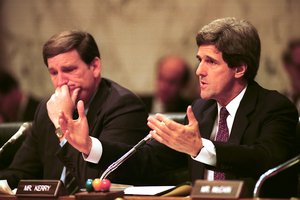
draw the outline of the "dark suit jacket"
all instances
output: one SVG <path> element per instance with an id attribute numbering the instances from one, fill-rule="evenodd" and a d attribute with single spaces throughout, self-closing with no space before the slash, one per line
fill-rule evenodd
<path id="1" fill-rule="evenodd" d="M 217 162 L 217 166 L 213 170 L 224 171 L 227 179 L 236 179 L 245 181 L 246 196 L 251 196 L 253 193 L 253 188 L 260 175 L 270 169 L 284 162 L 299 153 L 299 147 L 296 147 L 296 125 L 298 121 L 298 114 L 294 105 L 283 96 L 277 92 L 264 89 L 256 83 L 250 83 L 241 102 L 236 114 L 231 132 L 230 137 L 227 143 L 213 142 L 216 148 Z M 294 195 L 297 183 L 296 173 L 284 172 L 274 178 L 267 181 L 262 189 L 262 195 L 269 197 L 289 197 Z M 193 104 L 193 111 L 199 123 L 200 132 L 202 137 L 209 139 L 217 116 L 217 106 L 216 101 L 212 100 L 205 101 L 200 99 Z M 193 180 L 204 178 L 204 168 L 212 169 L 211 168 L 193 160 L 190 160 L 191 174 Z"/>
<path id="2" fill-rule="evenodd" d="M 34 119 L 34 115 L 37 108 L 40 102 L 40 101 L 31 96 L 28 97 L 28 101 L 26 105 L 26 106 L 22 115 L 22 121 L 24 122 L 28 121 L 32 121 Z"/>
<path id="3" fill-rule="evenodd" d="M 99 163 L 95 164 L 84 161 L 81 153 L 67 143 L 61 148 L 58 139 L 54 133 L 55 128 L 48 117 L 45 100 L 38 107 L 33 125 L 32 132 L 27 136 L 25 141 L 15 156 L 13 162 L 8 169 L 4 171 L 0 171 L 0 179 L 7 179 L 11 187 L 16 187 L 20 179 L 60 179 L 61 174 L 64 166 L 71 169 L 77 180 L 80 187 L 85 187 L 85 183 L 88 178 L 95 178 L 100 177 L 103 171 L 141 139 L 147 135 L 149 130 L 146 124 L 146 120 L 148 115 L 141 101 L 131 92 L 117 84 L 107 79 L 102 78 L 101 82 L 88 110 L 87 117 L 91 136 L 98 138 L 101 142 L 103 147 L 103 153 Z M 126 173 L 122 173 L 122 168 L 110 176 L 111 181 L 116 182 L 124 182 L 129 183 L 136 180 L 134 176 L 130 176 L 130 169 L 126 169 Z"/>
<path id="4" fill-rule="evenodd" d="M 154 140 L 148 143 L 141 149 L 132 158 L 127 161 L 131 167 L 138 165 L 140 168 L 136 170 L 143 175 L 143 179 L 148 179 L 148 183 L 161 184 L 178 183 L 189 180 L 185 173 L 185 168 L 189 164 L 190 180 L 193 181 L 204 178 L 204 170 L 207 169 L 226 172 L 226 179 L 239 180 L 244 181 L 244 190 L 241 197 L 253 197 L 253 191 L 255 183 L 262 174 L 268 170 L 278 165 L 299 154 L 299 148 L 296 143 L 296 127 L 298 120 L 298 115 L 295 107 L 288 99 L 277 92 L 264 89 L 254 82 L 249 84 L 244 96 L 237 111 L 234 121 L 229 140 L 227 143 L 213 142 L 216 148 L 217 158 L 217 167 L 208 166 L 194 160 L 189 156 L 170 149 Z M 285 171 L 266 181 L 262 188 L 261 193 L 261 197 L 290 197 L 296 194 L 297 179 L 296 168 Z M 203 138 L 209 139 L 217 116 L 217 104 L 215 100 L 208 100 L 198 99 L 192 105 L 193 111 L 199 123 L 199 127 L 200 133 Z"/>

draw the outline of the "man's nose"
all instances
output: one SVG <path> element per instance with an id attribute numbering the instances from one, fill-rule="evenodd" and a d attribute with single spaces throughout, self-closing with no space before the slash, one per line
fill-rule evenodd
<path id="1" fill-rule="evenodd" d="M 58 73 L 58 80 L 57 84 L 58 82 L 58 87 L 62 87 L 60 86 L 67 84 L 68 80 L 66 76 L 62 73 Z"/>
<path id="2" fill-rule="evenodd" d="M 196 75 L 199 76 L 200 76 L 203 70 L 203 68 L 201 62 L 200 62 L 196 70 Z"/>
<path id="3" fill-rule="evenodd" d="M 207 66 L 206 68 L 205 63 L 201 62 L 200 62 L 196 70 L 196 75 L 199 76 L 206 76 L 207 74 Z"/>

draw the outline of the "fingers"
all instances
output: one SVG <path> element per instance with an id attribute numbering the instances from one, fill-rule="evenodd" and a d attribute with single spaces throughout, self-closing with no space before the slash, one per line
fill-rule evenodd
<path id="1" fill-rule="evenodd" d="M 56 96 L 65 96 L 63 97 L 68 96 L 70 96 L 70 91 L 68 85 L 63 85 L 60 87 L 58 87 L 55 89 L 54 96 L 58 97 Z"/>
<path id="2" fill-rule="evenodd" d="M 77 99 L 78 99 L 78 95 L 80 90 L 80 88 L 76 88 L 73 92 L 71 98 L 74 105 L 76 105 Z"/>
<path id="3" fill-rule="evenodd" d="M 80 119 L 85 117 L 85 112 L 84 103 L 81 99 L 79 102 L 78 100 L 77 106 L 78 114 Z"/>
<path id="4" fill-rule="evenodd" d="M 197 120 L 192 110 L 192 108 L 193 107 L 189 106 L 187 108 L 187 117 L 190 125 L 192 125 L 198 122 L 197 121 Z"/>
<path id="5" fill-rule="evenodd" d="M 162 137 L 160 137 L 160 134 L 159 136 L 155 130 L 151 130 L 153 131 L 150 131 L 150 133 L 154 139 L 161 143 L 165 144 L 165 143 Z"/>
<path id="6" fill-rule="evenodd" d="M 149 127 L 153 130 L 160 131 L 167 131 L 168 127 L 167 127 L 165 122 L 164 121 L 165 118 L 161 115 L 157 116 L 156 114 L 156 117 L 151 117 L 153 116 L 148 117 L 148 123 L 147 123 Z"/>
<path id="7" fill-rule="evenodd" d="M 69 94 L 69 89 L 67 85 L 62 85 L 61 87 L 57 87 L 55 90 L 55 93 L 53 93 L 57 96 L 60 96 L 62 94 L 67 94 L 65 95 Z"/>
<path id="8" fill-rule="evenodd" d="M 172 120 L 161 114 L 156 114 L 154 118 L 153 116 L 148 117 L 148 121 L 147 125 L 153 130 L 150 133 L 153 137 L 155 139 L 159 142 L 164 144 L 168 146 L 170 145 L 174 139 L 175 135 L 180 134 L 181 134 L 180 131 L 183 130 L 184 125 L 178 123 Z"/>
<path id="9" fill-rule="evenodd" d="M 165 125 L 162 127 L 166 127 L 171 130 L 175 130 L 179 129 L 182 125 L 183 124 L 178 123 L 173 120 L 170 119 L 163 115 L 159 113 L 155 115 L 155 117 L 159 122 L 160 120 L 160 125 Z"/>
<path id="10" fill-rule="evenodd" d="M 55 90 L 54 94 L 51 96 L 58 96 L 61 91 L 61 88 L 59 87 L 58 86 Z"/>
<path id="11" fill-rule="evenodd" d="M 62 111 L 61 113 L 60 111 L 59 116 L 58 122 L 60 127 L 63 133 L 64 131 L 64 134 L 67 129 L 67 123 L 68 119 L 67 118 Z"/>

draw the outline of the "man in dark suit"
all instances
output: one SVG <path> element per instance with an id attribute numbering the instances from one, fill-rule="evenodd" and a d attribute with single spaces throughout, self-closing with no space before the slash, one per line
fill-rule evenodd
<path id="1" fill-rule="evenodd" d="M 146 124 L 148 115 L 141 101 L 130 91 L 110 80 L 101 77 L 101 64 L 100 53 L 94 39 L 89 33 L 78 31 L 65 31 L 50 38 L 43 47 L 43 57 L 50 74 L 55 90 L 51 98 L 43 101 L 38 107 L 31 132 L 17 153 L 9 168 L 0 172 L 0 179 L 7 179 L 10 186 L 14 188 L 21 179 L 54 179 L 66 181 L 69 176 L 75 178 L 70 191 L 67 187 L 69 193 L 73 193 L 84 186 L 87 179 L 100 177 L 103 171 L 113 162 L 144 137 L 149 130 Z M 130 169 L 127 169 L 126 173 L 122 173 L 122 167 L 109 179 L 114 182 L 123 182 L 130 183 L 136 180 L 130 173 Z M 70 128 L 77 126 L 76 129 L 65 129 L 66 124 Z"/>
<path id="2" fill-rule="evenodd" d="M 35 111 L 40 101 L 40 100 L 22 91 L 18 82 L 12 75 L 5 71 L 1 70 L 0 73 L 0 123 L 11 122 L 18 122 L 31 121 L 33 120 Z"/>
<path id="3" fill-rule="evenodd" d="M 190 67 L 186 61 L 182 58 L 178 56 L 174 55 L 169 55 L 160 59 L 157 65 L 156 69 L 156 73 L 155 90 L 153 95 L 140 95 L 141 99 L 145 104 L 146 108 L 149 113 L 164 112 L 185 112 L 186 108 L 190 104 L 190 100 L 185 97 L 183 93 L 187 86 L 189 81 L 190 73 Z"/>
<path id="4" fill-rule="evenodd" d="M 200 98 L 187 108 L 187 125 L 181 125 L 160 114 L 148 118 L 148 124 L 151 129 L 152 136 L 158 141 L 180 152 L 190 155 L 190 169 L 192 180 L 200 179 L 217 180 L 244 180 L 244 196 L 252 197 L 254 185 L 261 174 L 299 154 L 299 149 L 296 145 L 296 125 L 298 121 L 298 114 L 296 108 L 288 99 L 277 92 L 265 89 L 260 86 L 254 81 L 259 65 L 261 46 L 259 36 L 255 28 L 248 21 L 231 18 L 224 18 L 215 20 L 202 28 L 196 37 L 198 48 L 197 57 L 200 62 L 195 74 L 199 77 Z M 268 197 L 290 197 L 296 194 L 297 177 L 294 171 L 286 171 L 267 181 L 263 186 L 261 196 Z"/>

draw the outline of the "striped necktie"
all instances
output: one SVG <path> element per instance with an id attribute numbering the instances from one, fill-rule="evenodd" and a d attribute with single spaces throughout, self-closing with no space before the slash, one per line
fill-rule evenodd
<path id="1" fill-rule="evenodd" d="M 71 170 L 66 169 L 65 181 L 64 182 L 65 188 L 66 190 L 69 195 L 74 194 L 79 190 L 79 187 L 77 183 L 76 179 L 70 171 Z"/>
<path id="2" fill-rule="evenodd" d="M 65 180 L 64 182 L 65 188 L 68 194 L 70 195 L 76 193 L 79 189 L 78 184 L 77 184 L 75 176 L 74 177 L 70 170 L 71 169 L 66 168 Z M 76 108 L 73 113 L 73 119 L 77 119 L 78 117 L 78 112 Z"/>

